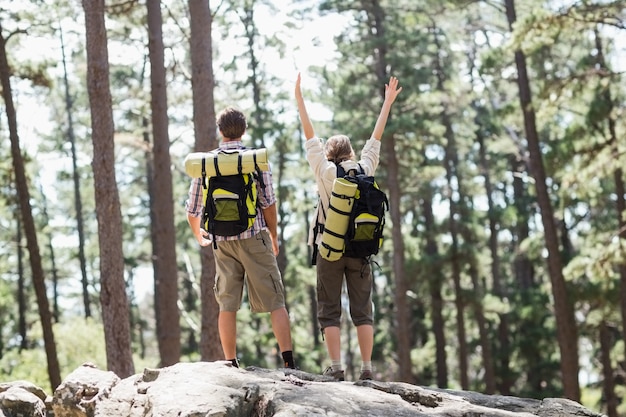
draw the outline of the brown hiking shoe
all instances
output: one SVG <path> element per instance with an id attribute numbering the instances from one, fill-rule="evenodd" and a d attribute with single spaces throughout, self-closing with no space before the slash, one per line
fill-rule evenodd
<path id="1" fill-rule="evenodd" d="M 367 370 L 363 370 L 360 375 L 359 380 L 371 380 L 373 379 L 372 372 L 373 371 Z"/>
<path id="2" fill-rule="evenodd" d="M 331 368 L 333 367 L 328 367 L 323 373 L 322 375 L 327 376 L 333 377 L 335 381 L 343 381 L 345 380 L 344 375 L 344 370 L 339 370 L 335 371 Z"/>

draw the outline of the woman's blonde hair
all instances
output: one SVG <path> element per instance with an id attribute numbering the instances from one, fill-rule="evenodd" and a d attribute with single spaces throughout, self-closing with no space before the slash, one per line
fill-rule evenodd
<path id="1" fill-rule="evenodd" d="M 342 162 L 346 160 L 354 159 L 355 155 L 354 151 L 351 145 L 349 137 L 344 135 L 335 135 L 330 137 L 329 137 L 324 146 L 325 153 L 327 160 L 331 161 L 337 165 Z"/>

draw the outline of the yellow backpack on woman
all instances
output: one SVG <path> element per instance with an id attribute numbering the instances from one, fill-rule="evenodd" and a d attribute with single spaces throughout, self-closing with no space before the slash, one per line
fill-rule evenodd
<path id="1" fill-rule="evenodd" d="M 383 242 L 383 232 L 385 224 L 385 214 L 388 209 L 388 199 L 385 193 L 380 189 L 373 176 L 365 175 L 361 165 L 358 170 L 351 170 L 347 174 L 341 166 L 337 166 L 337 178 L 334 183 L 321 242 L 318 249 L 321 256 L 326 260 L 335 261 L 344 256 L 355 258 L 368 258 L 372 255 L 377 254 Z"/>

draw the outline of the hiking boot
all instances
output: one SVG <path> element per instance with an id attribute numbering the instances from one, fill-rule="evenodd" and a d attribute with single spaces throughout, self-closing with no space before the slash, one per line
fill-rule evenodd
<path id="1" fill-rule="evenodd" d="M 372 372 L 371 370 L 363 370 L 360 375 L 359 380 L 371 380 L 373 379 Z"/>
<path id="2" fill-rule="evenodd" d="M 323 373 L 324 376 L 328 376 L 332 377 L 335 381 L 344 381 L 344 370 L 339 370 L 335 371 L 331 368 L 333 367 L 328 367 Z"/>

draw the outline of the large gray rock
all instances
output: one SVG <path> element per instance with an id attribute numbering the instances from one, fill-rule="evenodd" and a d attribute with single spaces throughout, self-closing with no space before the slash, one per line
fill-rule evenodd
<path id="1" fill-rule="evenodd" d="M 27 381 L 16 381 L 9 383 L 0 383 L 0 417 L 24 416 L 25 417 L 47 417 L 47 412 L 45 403 L 48 397 L 42 389 Z"/>
<path id="2" fill-rule="evenodd" d="M 327 377 L 289 369 L 271 370 L 251 367 L 244 369 L 233 368 L 228 361 L 183 363 L 159 369 L 147 369 L 142 373 L 122 380 L 112 373 L 100 370 L 92 366 L 82 366 L 71 373 L 55 391 L 53 397 L 47 400 L 48 416 L 61 417 L 193 417 L 346 416 L 373 416 L 526 417 L 601 417 L 571 400 L 555 399 L 538 400 L 461 391 L 431 389 L 403 383 L 374 381 L 336 382 Z M 27 416 L 43 416 L 34 406 L 32 414 L 25 413 L 19 414 L 1 402 L 0 417 Z M 46 399 L 36 396 L 42 406 Z"/>
<path id="3" fill-rule="evenodd" d="M 104 402 L 108 399 L 113 388 L 120 382 L 120 378 L 112 372 L 101 371 L 91 364 L 85 364 L 68 375 L 56 389 L 52 398 L 51 405 L 55 417 L 73 417 L 94 416 L 95 410 L 99 403 Z"/>

